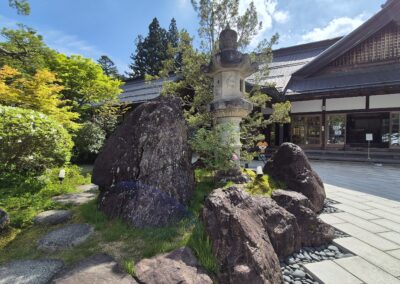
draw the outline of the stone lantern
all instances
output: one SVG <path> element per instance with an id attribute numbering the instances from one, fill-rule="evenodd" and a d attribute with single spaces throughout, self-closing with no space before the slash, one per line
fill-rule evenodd
<path id="1" fill-rule="evenodd" d="M 224 133 L 222 138 L 223 140 L 233 135 L 236 156 L 240 157 L 240 151 L 241 147 L 240 138 L 240 121 L 252 111 L 253 107 L 252 103 L 248 101 L 244 98 L 245 86 L 245 79 L 258 70 L 257 63 L 252 63 L 248 54 L 244 54 L 238 51 L 237 32 L 228 27 L 220 33 L 219 44 L 220 51 L 214 55 L 209 65 L 204 70 L 207 75 L 213 78 L 214 82 L 214 99 L 209 106 L 209 110 L 213 113 L 216 125 L 227 126 L 223 128 L 229 131 L 233 131 L 233 133 Z"/>

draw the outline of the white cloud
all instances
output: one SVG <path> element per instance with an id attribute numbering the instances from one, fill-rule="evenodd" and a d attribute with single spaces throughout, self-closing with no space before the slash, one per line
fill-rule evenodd
<path id="1" fill-rule="evenodd" d="M 354 18 L 344 17 L 336 18 L 330 21 L 326 26 L 322 27 L 318 27 L 302 35 L 302 42 L 310 42 L 322 40 L 336 37 L 345 35 L 351 32 L 364 23 L 367 18 L 368 20 L 368 15 L 363 13 Z"/>
<path id="2" fill-rule="evenodd" d="M 45 30 L 38 33 L 43 35 L 44 39 L 49 46 L 60 52 L 70 55 L 74 54 L 78 54 L 89 57 L 94 58 L 98 58 L 104 53 L 96 47 L 81 39 L 74 35 L 70 35 L 58 30 Z"/>
<path id="3" fill-rule="evenodd" d="M 243 14 L 246 8 L 253 1 L 255 5 L 258 13 L 259 22 L 260 20 L 262 23 L 262 28 L 257 37 L 253 39 L 250 45 L 254 47 L 264 36 L 264 33 L 272 28 L 274 22 L 283 23 L 287 22 L 290 16 L 288 11 L 284 10 L 280 10 L 278 7 L 278 0 L 242 0 L 239 4 L 239 13 Z"/>

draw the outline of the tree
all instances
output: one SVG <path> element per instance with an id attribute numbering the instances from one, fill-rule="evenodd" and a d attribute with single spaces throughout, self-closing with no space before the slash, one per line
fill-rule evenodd
<path id="1" fill-rule="evenodd" d="M 200 35 L 202 47 L 209 53 L 216 51 L 218 47 L 218 36 L 223 29 L 229 25 L 232 28 L 238 32 L 238 42 L 240 48 L 244 49 L 262 28 L 262 22 L 258 20 L 257 11 L 253 2 L 250 3 L 242 15 L 239 14 L 239 0 L 191 0 L 192 6 L 197 13 L 200 20 L 199 37 Z"/>
<path id="2" fill-rule="evenodd" d="M 133 71 L 128 74 L 131 78 L 143 78 L 147 75 L 158 75 L 158 74 L 162 68 L 162 61 L 167 59 L 167 54 L 168 42 L 167 31 L 159 26 L 158 18 L 154 18 L 149 26 L 149 32 L 146 38 L 139 36 L 136 41 L 136 53 L 131 55 L 131 59 L 134 61 L 128 67 Z"/>
<path id="3" fill-rule="evenodd" d="M 18 14 L 25 15 L 29 15 L 30 13 L 30 6 L 27 0 L 9 0 L 9 6 L 16 9 Z"/>
<path id="4" fill-rule="evenodd" d="M 186 104 L 186 116 L 190 126 L 196 128 L 208 127 L 212 123 L 210 114 L 207 110 L 207 105 L 213 100 L 212 80 L 204 75 L 201 71 L 201 65 L 208 64 L 213 53 L 218 52 L 218 35 L 228 25 L 238 31 L 238 45 L 244 51 L 261 29 L 262 24 L 258 19 L 257 11 L 253 2 L 250 3 L 243 14 L 239 15 L 239 0 L 202 0 L 198 1 L 192 0 L 192 4 L 200 19 L 199 35 L 201 39 L 202 52 L 195 50 L 192 46 L 191 40 L 187 33 L 181 33 L 180 42 L 177 49 L 169 52 L 182 52 L 182 66 L 181 71 L 182 79 L 177 82 L 166 82 L 163 89 L 163 93 L 174 94 L 182 97 Z M 256 74 L 253 87 L 245 95 L 254 105 L 254 110 L 242 123 L 242 142 L 245 148 L 254 147 L 254 143 L 259 137 L 260 128 L 276 121 L 275 119 L 283 120 L 287 117 L 291 106 L 287 103 L 273 105 L 274 113 L 269 120 L 265 119 L 261 111 L 271 100 L 269 96 L 262 92 L 261 80 L 268 72 L 268 64 L 272 58 L 272 46 L 278 41 L 278 35 L 274 35 L 270 40 L 266 39 L 260 42 L 255 50 L 250 52 L 252 59 L 260 64 L 260 71 Z M 166 60 L 161 75 L 165 76 L 171 73 L 179 72 L 179 70 L 173 70 L 174 66 L 171 60 Z"/>
<path id="5" fill-rule="evenodd" d="M 0 44 L 0 67 L 6 65 L 14 68 L 23 73 L 27 73 L 33 75 L 38 69 L 44 69 L 49 67 L 49 62 L 53 60 L 55 53 L 56 52 L 47 47 L 43 40 L 42 36 L 38 35 L 35 30 L 23 25 L 19 25 L 17 29 L 11 29 L 3 28 L 0 33 L 1 37 L 5 39 Z"/>
<path id="6" fill-rule="evenodd" d="M 99 63 L 105 74 L 106 75 L 113 78 L 120 78 L 120 76 L 118 72 L 118 70 L 114 63 L 108 56 L 104 55 L 102 55 L 98 60 L 97 62 Z"/>
<path id="7" fill-rule="evenodd" d="M 40 112 L 49 116 L 69 130 L 75 130 L 78 128 L 78 124 L 74 121 L 78 120 L 79 114 L 71 111 L 71 107 L 65 105 L 66 101 L 61 100 L 61 91 L 65 88 L 59 85 L 55 75 L 47 70 L 38 70 L 34 76 L 23 75 L 15 69 L 12 68 L 6 65 L 0 69 L 0 104 L 11 106 L 15 106 Z"/>
<path id="8" fill-rule="evenodd" d="M 81 114 L 83 119 L 87 119 L 90 111 L 94 105 L 109 101 L 113 101 L 117 99 L 117 95 L 122 91 L 119 87 L 123 84 L 120 80 L 111 78 L 104 74 L 103 70 L 100 65 L 96 63 L 92 60 L 78 55 L 67 56 L 59 53 L 55 56 L 55 60 L 52 64 L 51 68 L 58 76 L 65 88 L 62 92 L 64 99 L 68 100 L 73 108 L 73 110 Z"/>

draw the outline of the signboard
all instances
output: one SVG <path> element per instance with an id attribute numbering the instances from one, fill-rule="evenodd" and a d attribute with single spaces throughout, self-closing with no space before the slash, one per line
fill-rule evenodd
<path id="1" fill-rule="evenodd" d="M 373 134 L 371 133 L 367 133 L 366 136 L 366 141 L 373 141 Z"/>

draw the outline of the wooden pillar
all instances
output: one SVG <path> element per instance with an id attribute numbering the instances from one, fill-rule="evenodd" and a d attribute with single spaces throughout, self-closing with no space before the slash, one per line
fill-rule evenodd
<path id="1" fill-rule="evenodd" d="M 324 150 L 326 149 L 326 134 L 328 130 L 327 128 L 326 121 L 326 98 L 323 98 L 322 107 L 322 112 L 321 129 L 322 130 L 321 133 L 322 137 L 321 138 L 321 142 L 322 144 L 321 149 Z"/>

